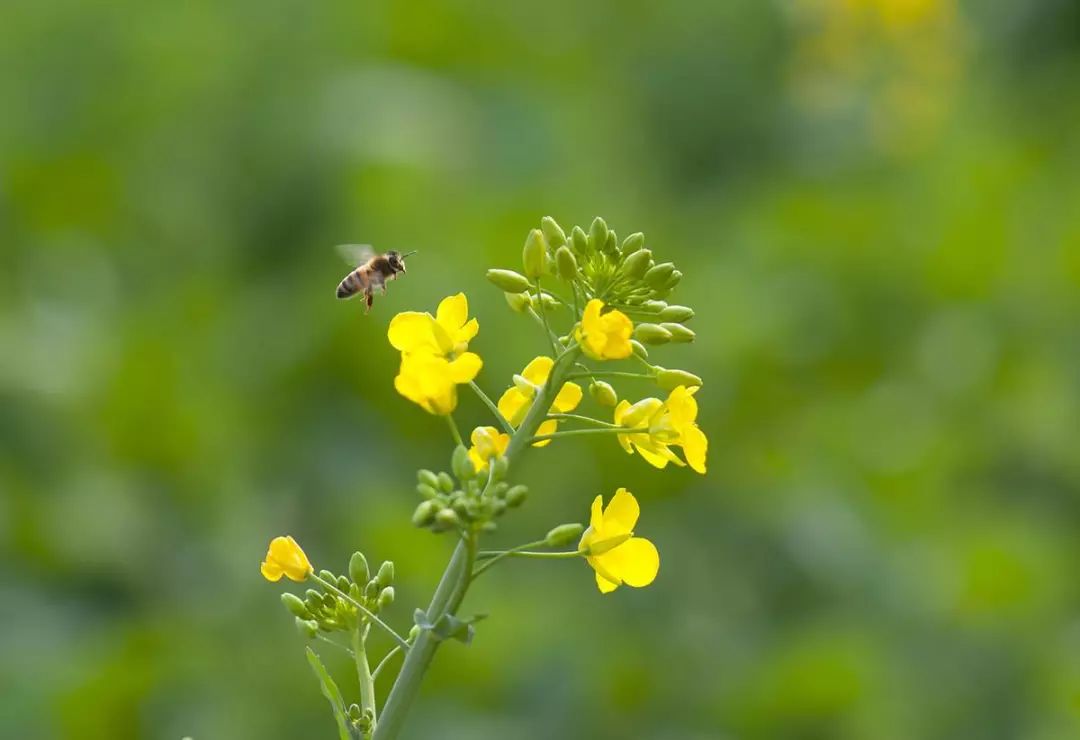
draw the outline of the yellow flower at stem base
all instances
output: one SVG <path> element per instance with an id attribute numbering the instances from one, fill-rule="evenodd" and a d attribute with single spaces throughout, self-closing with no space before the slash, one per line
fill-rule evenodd
<path id="1" fill-rule="evenodd" d="M 624 359 L 630 356 L 633 350 L 630 340 L 633 332 L 633 322 L 623 313 L 615 309 L 601 314 L 604 303 L 599 299 L 591 299 L 584 309 L 582 320 L 575 337 L 586 355 L 596 360 Z"/>
<path id="2" fill-rule="evenodd" d="M 537 388 L 542 387 L 550 375 L 554 362 L 550 357 L 538 356 L 529 363 L 519 376 L 515 376 L 515 385 L 504 392 L 497 405 L 500 413 L 515 428 L 521 424 L 530 409 Z M 560 389 L 550 407 L 549 412 L 567 413 L 576 408 L 582 399 L 583 392 L 580 386 L 571 382 L 566 382 Z M 537 431 L 537 435 L 545 435 L 555 433 L 559 421 L 552 419 L 542 422 Z M 533 444 L 534 448 L 546 446 L 552 440 L 543 440 Z"/>
<path id="3" fill-rule="evenodd" d="M 491 459 L 503 456 L 510 442 L 510 436 L 505 433 L 500 433 L 494 426 L 476 427 L 470 437 L 472 444 L 468 451 L 468 455 L 478 473 L 486 468 Z"/>
<path id="4" fill-rule="evenodd" d="M 284 575 L 293 581 L 300 582 L 304 581 L 313 570 L 312 566 L 303 550 L 291 536 L 278 536 L 271 541 L 265 560 L 261 564 L 260 572 L 268 581 L 277 582 Z"/>
<path id="5" fill-rule="evenodd" d="M 451 358 L 467 351 L 469 341 L 478 334 L 479 326 L 476 319 L 468 319 L 468 303 L 465 295 L 460 293 L 441 300 L 434 317 L 430 313 L 410 311 L 397 314 L 391 321 L 388 330 L 388 338 L 392 346 L 404 354 L 417 353 L 429 353 Z"/>
<path id="6" fill-rule="evenodd" d="M 635 451 L 654 467 L 663 468 L 670 462 L 680 466 L 687 464 L 695 471 L 702 474 L 706 472 L 707 439 L 696 423 L 698 407 L 693 395 L 698 389 L 678 386 L 669 395 L 665 402 L 655 398 L 646 398 L 632 405 L 623 399 L 614 410 L 614 422 L 621 426 L 642 431 L 617 435 L 620 444 L 630 455 Z M 672 451 L 671 446 L 681 446 L 686 460 L 686 464 Z"/>
<path id="7" fill-rule="evenodd" d="M 475 378 L 482 366 L 482 359 L 474 353 L 466 352 L 450 361 L 439 355 L 424 353 L 403 354 L 399 372 L 394 381 L 395 388 L 401 395 L 419 405 L 433 415 L 448 415 L 455 409 L 457 404 L 457 385 L 470 382 Z"/>
<path id="8" fill-rule="evenodd" d="M 624 584 L 634 587 L 644 587 L 653 582 L 659 570 L 659 557 L 657 549 L 649 540 L 633 536 L 640 509 L 635 497 L 623 487 L 616 491 L 605 510 L 602 496 L 597 496 L 592 503 L 590 522 L 579 543 L 579 551 L 584 552 L 588 563 L 595 570 L 597 586 L 602 593 L 609 593 Z"/>

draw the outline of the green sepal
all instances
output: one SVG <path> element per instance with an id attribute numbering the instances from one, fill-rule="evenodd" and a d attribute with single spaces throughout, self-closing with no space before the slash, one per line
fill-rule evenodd
<path id="1" fill-rule="evenodd" d="M 480 614 L 462 619 L 450 614 L 444 614 L 434 624 L 430 621 L 424 610 L 417 608 L 414 613 L 414 622 L 420 629 L 428 631 L 439 641 L 455 639 L 469 646 L 475 634 L 474 624 L 486 618 L 487 614 Z"/>

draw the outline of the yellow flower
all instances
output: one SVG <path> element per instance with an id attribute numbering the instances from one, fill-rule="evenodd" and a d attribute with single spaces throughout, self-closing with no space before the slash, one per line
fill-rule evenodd
<path id="1" fill-rule="evenodd" d="M 468 451 L 469 456 L 477 472 L 486 468 L 489 460 L 503 456 L 510 441 L 510 436 L 505 433 L 500 433 L 494 426 L 476 427 L 471 434 L 472 445 Z"/>
<path id="2" fill-rule="evenodd" d="M 687 462 L 693 470 L 704 475 L 706 471 L 707 438 L 696 424 L 698 407 L 693 395 L 699 388 L 688 389 L 684 386 L 678 386 L 669 395 L 667 400 L 663 402 L 655 398 L 646 398 L 632 405 L 623 399 L 614 410 L 614 423 L 629 428 L 642 429 L 642 431 L 617 435 L 620 445 L 631 455 L 635 450 L 648 462 L 658 468 L 664 468 L 669 461 L 681 466 L 686 464 L 671 450 L 671 446 L 681 446 Z"/>
<path id="3" fill-rule="evenodd" d="M 392 320 L 388 329 L 388 338 L 392 346 L 404 354 L 417 353 L 429 353 L 447 357 L 459 355 L 467 350 L 469 341 L 478 333 L 479 327 L 476 319 L 468 319 L 468 301 L 463 293 L 442 299 L 433 318 L 430 313 L 410 311 L 399 313 Z"/>
<path id="4" fill-rule="evenodd" d="M 273 539 L 270 543 L 266 557 L 260 568 L 262 574 L 268 581 L 276 582 L 284 575 L 293 581 L 300 582 L 304 581 L 313 570 L 312 566 L 304 552 L 291 536 L 280 536 Z"/>
<path id="5" fill-rule="evenodd" d="M 602 496 L 597 496 L 592 503 L 590 525 L 585 531 L 579 544 L 579 550 L 585 553 L 587 562 L 595 570 L 597 586 L 602 593 L 612 592 L 622 583 L 634 587 L 643 587 L 652 583 L 658 573 L 659 557 L 656 547 L 648 539 L 633 537 L 633 530 L 639 515 L 639 506 L 634 496 L 624 488 L 619 488 L 604 510 Z"/>
<path id="6" fill-rule="evenodd" d="M 630 340 L 633 330 L 633 323 L 626 315 L 617 310 L 611 310 L 601 315 L 604 302 L 598 299 L 589 300 L 584 310 L 581 324 L 576 333 L 576 338 L 586 355 L 597 360 L 624 359 L 630 356 L 633 350 Z"/>
<path id="7" fill-rule="evenodd" d="M 482 359 L 474 353 L 466 352 L 449 362 L 444 356 L 425 353 L 403 353 L 399 372 L 394 381 L 395 388 L 401 395 L 419 405 L 431 414 L 444 415 L 451 413 L 456 407 L 457 401 L 456 385 L 473 381 L 482 366 Z"/>
<path id="8" fill-rule="evenodd" d="M 504 392 L 498 403 L 498 409 L 503 416 L 515 428 L 519 426 L 529 411 L 537 388 L 542 387 L 549 377 L 554 361 L 547 356 L 538 356 L 529 363 L 519 376 L 515 376 L 515 385 Z M 577 407 L 583 395 L 581 387 L 574 383 L 568 381 L 560 389 L 549 410 L 560 413 L 568 413 Z M 544 435 L 554 433 L 558 426 L 558 420 L 545 420 L 538 428 L 537 435 Z M 544 440 L 534 443 L 534 447 L 544 447 L 552 440 Z"/>

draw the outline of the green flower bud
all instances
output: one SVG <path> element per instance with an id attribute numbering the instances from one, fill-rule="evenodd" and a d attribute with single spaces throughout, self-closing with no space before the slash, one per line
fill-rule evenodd
<path id="1" fill-rule="evenodd" d="M 664 289 L 668 291 L 672 290 L 681 280 L 683 274 L 678 270 L 674 270 L 664 284 Z"/>
<path id="2" fill-rule="evenodd" d="M 664 344 L 672 340 L 672 333 L 662 326 L 650 323 L 642 323 L 636 325 L 633 334 L 634 338 L 645 344 L 656 345 Z"/>
<path id="3" fill-rule="evenodd" d="M 550 547 L 560 547 L 571 543 L 580 538 L 584 530 L 584 526 L 579 523 L 566 523 L 558 526 L 549 531 L 545 538 L 545 544 Z"/>
<path id="4" fill-rule="evenodd" d="M 388 586 L 382 590 L 378 596 L 377 605 L 380 609 L 388 608 L 393 603 L 395 596 L 395 591 L 392 586 Z"/>
<path id="5" fill-rule="evenodd" d="M 649 355 L 647 349 L 642 343 L 635 339 L 631 339 L 631 344 L 634 354 L 643 359 L 647 360 Z"/>
<path id="6" fill-rule="evenodd" d="M 547 247 L 543 232 L 539 229 L 532 229 L 526 239 L 522 256 L 525 275 L 529 278 L 534 279 L 541 276 L 544 271 L 547 252 Z M 525 288 L 507 289 L 511 292 L 522 292 Z"/>
<path id="7" fill-rule="evenodd" d="M 418 482 L 429 486 L 435 489 L 438 485 L 438 479 L 436 474 L 430 470 L 422 469 L 417 472 Z"/>
<path id="8" fill-rule="evenodd" d="M 618 245 L 617 236 L 614 231 L 608 231 L 607 238 L 603 248 L 603 252 L 608 255 L 616 258 L 620 256 Z"/>
<path id="9" fill-rule="evenodd" d="M 283 592 L 280 597 L 284 606 L 295 616 L 302 619 L 308 619 L 310 616 L 310 612 L 302 599 L 290 592 Z"/>
<path id="10" fill-rule="evenodd" d="M 546 216 L 541 219 L 541 229 L 548 243 L 552 248 L 557 249 L 567 244 L 567 238 L 563 230 L 553 217 Z"/>
<path id="11" fill-rule="evenodd" d="M 647 300 L 642 305 L 643 308 L 649 311 L 659 313 L 666 309 L 668 305 L 665 301 L 659 300 Z"/>
<path id="12" fill-rule="evenodd" d="M 369 604 L 374 602 L 377 598 L 378 594 L 380 590 L 380 586 L 376 578 L 366 584 L 364 591 L 364 597 L 362 601 Z"/>
<path id="13" fill-rule="evenodd" d="M 338 576 L 336 583 L 338 589 L 344 592 L 347 592 L 351 584 L 349 579 L 345 576 Z"/>
<path id="14" fill-rule="evenodd" d="M 566 282 L 571 282 L 577 277 L 578 271 L 577 261 L 569 247 L 563 245 L 558 248 L 555 255 L 556 264 L 558 276 Z"/>
<path id="15" fill-rule="evenodd" d="M 420 633 L 421 629 L 418 625 L 414 623 L 409 632 L 407 637 L 407 641 L 411 641 L 415 639 Z"/>
<path id="16" fill-rule="evenodd" d="M 621 251 L 624 256 L 629 256 L 641 250 L 644 246 L 645 238 L 643 233 L 639 232 L 635 232 L 627 237 L 622 243 L 621 247 Z"/>
<path id="17" fill-rule="evenodd" d="M 661 311 L 660 316 L 661 321 L 666 322 L 675 322 L 680 323 L 688 321 L 694 317 L 695 313 L 691 308 L 679 305 L 669 305 Z"/>
<path id="18" fill-rule="evenodd" d="M 663 389 L 669 391 L 681 385 L 689 388 L 701 386 L 703 382 L 701 378 L 684 370 L 656 367 L 655 370 L 657 371 L 656 380 L 657 385 Z"/>
<path id="19" fill-rule="evenodd" d="M 305 597 L 304 601 L 309 613 L 313 615 L 319 615 L 324 609 L 324 605 L 321 593 L 312 589 L 308 589 L 305 593 Z"/>
<path id="20" fill-rule="evenodd" d="M 486 533 L 494 533 L 497 529 L 497 524 L 492 521 L 486 521 L 481 524 L 480 528 L 481 532 Z"/>
<path id="21" fill-rule="evenodd" d="M 643 277 L 644 281 L 650 286 L 654 288 L 659 288 L 664 287 L 666 282 L 675 270 L 674 264 L 670 262 L 655 265 L 647 271 Z"/>
<path id="22" fill-rule="evenodd" d="M 384 561 L 381 565 L 375 579 L 377 585 L 380 589 L 393 584 L 394 578 L 394 563 L 391 561 Z"/>
<path id="23" fill-rule="evenodd" d="M 596 217 L 591 224 L 589 234 L 589 246 L 595 251 L 602 251 L 605 247 L 607 242 L 609 231 L 606 222 L 600 217 Z"/>
<path id="24" fill-rule="evenodd" d="M 417 485 L 416 490 L 421 497 L 427 500 L 434 499 L 439 495 L 435 488 L 425 483 L 421 483 Z"/>
<path id="25" fill-rule="evenodd" d="M 608 383 L 604 381 L 595 381 L 589 385 L 589 392 L 592 397 L 599 405 L 607 407 L 615 407 L 618 402 L 618 397 L 613 387 Z"/>
<path id="26" fill-rule="evenodd" d="M 440 508 L 442 508 L 434 501 L 426 500 L 421 502 L 416 508 L 412 516 L 412 523 L 418 527 L 425 527 L 431 524 Z"/>
<path id="27" fill-rule="evenodd" d="M 496 516 L 501 516 L 508 507 L 504 499 L 492 499 L 490 506 L 492 515 Z"/>
<path id="28" fill-rule="evenodd" d="M 582 228 L 578 226 L 574 226 L 571 233 L 571 239 L 570 243 L 574 251 L 580 256 L 588 255 L 588 237 Z"/>
<path id="29" fill-rule="evenodd" d="M 438 481 L 439 487 L 443 492 L 450 493 L 454 488 L 454 481 L 446 472 L 440 472 L 438 475 Z"/>
<path id="30" fill-rule="evenodd" d="M 498 498 L 505 498 L 506 493 L 510 489 L 510 485 L 504 481 L 500 481 L 492 486 L 491 491 L 491 495 Z"/>
<path id="31" fill-rule="evenodd" d="M 559 306 L 558 301 L 551 295 L 545 292 L 541 292 L 541 302 L 545 311 L 555 311 Z"/>
<path id="32" fill-rule="evenodd" d="M 475 474 L 476 470 L 474 465 L 468 454 L 468 449 L 462 445 L 457 445 L 452 455 L 451 466 L 455 476 L 460 480 L 467 480 L 472 478 Z"/>
<path id="33" fill-rule="evenodd" d="M 639 279 L 643 277 L 650 268 L 652 261 L 652 254 L 650 250 L 646 249 L 639 249 L 625 258 L 622 265 L 623 272 L 628 276 L 634 279 Z"/>
<path id="34" fill-rule="evenodd" d="M 493 465 L 491 472 L 492 478 L 495 482 L 503 480 L 508 472 L 509 460 L 504 456 L 500 456 L 494 460 L 494 463 L 488 463 Z"/>
<path id="35" fill-rule="evenodd" d="M 351 597 L 355 600 L 359 601 L 362 597 L 363 593 L 361 586 L 357 583 L 353 582 L 350 586 L 348 592 Z"/>
<path id="36" fill-rule="evenodd" d="M 361 708 L 356 704 L 354 703 L 349 706 L 348 711 L 348 715 L 350 719 L 354 722 L 359 722 L 362 716 Z"/>
<path id="37" fill-rule="evenodd" d="M 523 293 L 504 293 L 504 297 L 512 311 L 522 313 L 532 306 L 532 299 L 529 293 L 521 292 Z"/>
<path id="38" fill-rule="evenodd" d="M 519 293 L 527 291 L 531 286 L 529 280 L 524 276 L 517 272 L 510 270 L 493 268 L 486 271 L 486 275 L 487 279 L 498 288 L 508 293 Z"/>
<path id="39" fill-rule="evenodd" d="M 528 492 L 527 486 L 523 485 L 515 485 L 506 492 L 505 499 L 507 504 L 512 507 L 520 506 L 526 499 Z"/>
<path id="40" fill-rule="evenodd" d="M 333 573 L 326 569 L 324 569 L 319 571 L 319 577 L 324 581 L 328 582 L 333 585 L 336 585 L 336 577 Z"/>
<path id="41" fill-rule="evenodd" d="M 319 624 L 314 620 L 306 620 L 297 616 L 295 619 L 295 625 L 297 630 L 301 636 L 307 639 L 314 639 L 317 635 Z"/>
<path id="42" fill-rule="evenodd" d="M 696 335 L 694 331 L 678 323 L 662 323 L 660 326 L 671 334 L 671 341 L 678 343 L 688 343 L 695 341 Z"/>
<path id="43" fill-rule="evenodd" d="M 436 524 L 445 529 L 456 528 L 461 525 L 461 521 L 457 512 L 451 508 L 447 508 L 440 511 L 436 514 L 435 519 Z"/>

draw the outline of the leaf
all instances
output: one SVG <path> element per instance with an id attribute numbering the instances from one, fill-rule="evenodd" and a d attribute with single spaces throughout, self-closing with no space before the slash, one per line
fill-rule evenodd
<path id="1" fill-rule="evenodd" d="M 307 646 L 306 651 L 308 661 L 320 683 L 322 693 L 330 703 L 338 726 L 339 740 L 354 740 L 345 712 L 343 698 L 339 689 L 318 656 L 311 648 Z"/>

